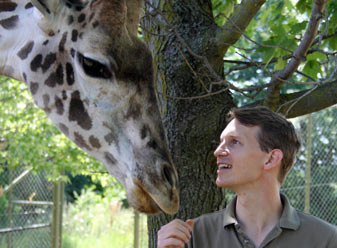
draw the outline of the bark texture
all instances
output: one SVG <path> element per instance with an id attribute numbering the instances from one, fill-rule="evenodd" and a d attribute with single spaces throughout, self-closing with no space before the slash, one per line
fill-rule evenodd
<path id="1" fill-rule="evenodd" d="M 156 85 L 165 127 L 166 127 L 170 150 L 179 174 L 181 202 L 179 212 L 174 216 L 162 215 L 148 216 L 149 247 L 156 247 L 157 241 L 157 231 L 165 224 L 174 218 L 188 219 L 224 207 L 224 199 L 222 191 L 215 186 L 216 172 L 216 166 L 213 152 L 219 141 L 220 133 L 225 124 L 225 115 L 234 105 L 231 97 L 227 91 L 208 97 L 195 97 L 209 94 L 210 85 L 213 79 L 206 70 L 202 61 L 190 53 L 205 56 L 217 73 L 221 74 L 223 70 L 222 54 L 218 53 L 219 47 L 215 38 L 219 29 L 213 20 L 209 1 L 170 1 L 158 0 L 149 2 L 147 8 L 150 12 L 146 14 L 142 24 L 145 30 L 145 40 L 148 44 L 153 54 L 157 71 Z M 214 86 L 212 92 L 218 90 Z"/>

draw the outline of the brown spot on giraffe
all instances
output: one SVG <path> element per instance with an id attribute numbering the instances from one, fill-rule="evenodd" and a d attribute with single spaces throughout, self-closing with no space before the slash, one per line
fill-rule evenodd
<path id="1" fill-rule="evenodd" d="M 67 35 L 68 33 L 66 32 L 64 33 L 63 34 L 59 44 L 59 50 L 60 52 L 64 52 L 65 50 L 65 44 L 67 39 Z"/>
<path id="2" fill-rule="evenodd" d="M 41 54 L 37 54 L 39 55 L 36 55 L 33 59 L 30 64 L 31 71 L 36 72 L 41 66 L 42 61 L 43 57 Z"/>
<path id="3" fill-rule="evenodd" d="M 56 110 L 57 114 L 62 115 L 63 115 L 64 111 L 64 107 L 63 102 L 59 97 L 55 96 L 55 102 Z"/>
<path id="4" fill-rule="evenodd" d="M 47 54 L 42 64 L 41 63 L 42 72 L 45 73 L 51 66 L 51 65 L 55 63 L 56 59 L 56 54 L 54 53 L 51 53 Z"/>
<path id="5" fill-rule="evenodd" d="M 90 143 L 92 147 L 99 149 L 101 146 L 100 141 L 99 143 L 99 139 L 92 135 L 89 137 L 89 143 Z"/>
<path id="6" fill-rule="evenodd" d="M 15 10 L 17 6 L 17 4 L 13 2 L 0 2 L 0 12 L 10 12 Z"/>
<path id="7" fill-rule="evenodd" d="M 115 165 L 117 162 L 116 158 L 110 153 L 109 152 L 105 152 L 105 158 L 108 163 L 112 165 Z"/>
<path id="8" fill-rule="evenodd" d="M 98 21 L 94 21 L 92 24 L 93 28 L 97 28 L 99 24 L 99 22 Z"/>
<path id="9" fill-rule="evenodd" d="M 78 32 L 75 28 L 74 30 L 72 30 L 71 40 L 74 42 L 76 42 L 78 37 Z"/>
<path id="10" fill-rule="evenodd" d="M 31 82 L 30 85 L 30 90 L 33 96 L 34 95 L 37 93 L 39 86 L 39 84 L 35 82 Z"/>
<path id="11" fill-rule="evenodd" d="M 147 144 L 147 146 L 155 150 L 156 148 L 157 150 L 158 145 L 156 141 L 153 139 L 151 139 Z"/>
<path id="12" fill-rule="evenodd" d="M 63 90 L 62 93 L 62 98 L 64 101 L 67 100 L 67 95 L 65 90 Z"/>
<path id="13" fill-rule="evenodd" d="M 47 54 L 44 60 L 42 54 L 39 54 L 35 56 L 32 60 L 30 64 L 30 67 L 33 72 L 37 72 L 38 69 L 41 68 L 43 73 L 44 73 L 55 63 L 56 59 L 56 54 L 52 52 L 51 52 Z"/>
<path id="14" fill-rule="evenodd" d="M 49 107 L 50 100 L 50 96 L 48 94 L 44 94 L 42 97 L 43 101 L 43 105 L 44 105 L 43 109 L 46 113 L 50 113 L 51 111 L 51 109 Z"/>
<path id="15" fill-rule="evenodd" d="M 77 132 L 74 132 L 75 141 L 74 139 L 75 144 L 82 148 L 87 149 L 89 151 L 91 151 L 91 148 L 86 142 L 81 134 Z"/>
<path id="16" fill-rule="evenodd" d="M 75 81 L 74 74 L 73 66 L 69 63 L 67 63 L 66 66 L 66 79 L 69 86 L 72 86 L 73 85 Z"/>
<path id="17" fill-rule="evenodd" d="M 86 109 L 80 96 L 80 91 L 76 91 L 71 94 L 71 99 L 69 109 L 69 120 L 77 122 L 77 124 L 81 127 L 86 130 L 90 130 L 92 127 L 92 121 Z"/>
<path id="18" fill-rule="evenodd" d="M 56 86 L 56 84 L 61 85 L 63 85 L 64 81 L 64 77 L 63 68 L 61 64 L 57 66 L 56 72 L 51 73 L 47 79 L 46 78 L 45 85 L 46 85 L 52 88 Z"/>
<path id="19" fill-rule="evenodd" d="M 65 124 L 61 123 L 59 123 L 59 126 L 58 124 L 60 130 L 67 136 L 69 135 L 69 129 Z"/>
<path id="20" fill-rule="evenodd" d="M 106 142 L 110 145 L 113 143 L 117 143 L 116 140 L 117 142 L 118 138 L 114 133 L 110 133 L 106 135 L 105 134 L 104 138 Z"/>
<path id="21" fill-rule="evenodd" d="M 146 123 L 141 130 L 140 135 L 141 139 L 145 139 L 150 133 L 150 130 L 148 125 Z"/>
<path id="22" fill-rule="evenodd" d="M 86 15 L 83 13 L 81 13 L 78 18 L 78 23 L 82 23 L 85 19 Z"/>
<path id="23" fill-rule="evenodd" d="M 45 94 L 42 96 L 43 102 L 44 107 L 48 107 L 48 106 L 50 102 L 50 96 L 47 94 Z"/>
<path id="24" fill-rule="evenodd" d="M 25 9 L 28 9 L 33 7 L 32 3 L 30 2 L 25 5 Z"/>
<path id="25" fill-rule="evenodd" d="M 18 23 L 19 17 L 17 15 L 13 15 L 15 16 L 12 16 L 8 18 L 1 20 L 0 21 L 0 26 L 4 27 L 3 28 L 8 30 L 13 29 L 17 26 L 17 21 Z"/>

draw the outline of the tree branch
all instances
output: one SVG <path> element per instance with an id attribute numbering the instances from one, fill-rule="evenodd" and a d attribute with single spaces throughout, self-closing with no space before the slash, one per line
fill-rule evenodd
<path id="1" fill-rule="evenodd" d="M 317 34 L 318 29 L 322 16 L 322 12 L 325 7 L 327 0 L 315 0 L 313 6 L 312 11 L 308 25 L 307 29 L 301 42 L 295 51 L 291 60 L 283 70 L 277 72 L 275 77 L 272 78 L 272 86 L 268 89 L 264 104 L 265 105 L 275 110 L 279 104 L 280 98 L 280 90 L 284 82 L 290 78 L 298 68 L 302 61 L 303 61 Z"/>
<path id="2" fill-rule="evenodd" d="M 240 4 L 235 6 L 232 15 L 228 19 L 221 29 L 221 34 L 218 40 L 219 44 L 222 44 L 221 49 L 224 56 L 230 46 L 236 43 L 236 41 L 240 38 L 242 34 L 258 11 L 265 2 L 267 0 L 243 0 Z"/>
<path id="3" fill-rule="evenodd" d="M 337 79 L 335 81 L 317 86 L 309 90 L 294 93 L 290 94 L 280 94 L 280 104 L 278 107 L 278 112 L 285 114 L 287 118 L 292 118 L 315 112 L 333 105 L 337 103 Z M 263 105 L 263 100 L 261 100 L 253 103 L 248 105 L 251 106 Z"/>

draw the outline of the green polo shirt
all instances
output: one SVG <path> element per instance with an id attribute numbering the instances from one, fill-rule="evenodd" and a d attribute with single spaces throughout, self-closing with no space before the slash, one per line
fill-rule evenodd
<path id="1" fill-rule="evenodd" d="M 267 236 L 259 247 L 274 248 L 337 248 L 337 227 L 313 216 L 301 212 L 290 206 L 288 199 L 283 195 L 281 195 L 283 206 L 283 212 L 279 222 Z M 240 247 L 247 248 L 255 248 L 254 244 L 242 230 L 236 218 L 235 212 L 236 198 L 234 198 L 226 209 L 212 213 L 203 215 L 195 219 L 195 223 L 190 241 L 187 246 L 190 248 L 223 248 L 221 247 L 234 248 Z"/>

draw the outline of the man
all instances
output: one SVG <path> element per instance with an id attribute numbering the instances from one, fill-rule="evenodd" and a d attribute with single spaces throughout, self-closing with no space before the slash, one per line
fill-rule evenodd
<path id="1" fill-rule="evenodd" d="M 226 209 L 217 212 L 204 215 L 194 220 L 184 221 L 177 219 L 162 227 L 158 233 L 158 248 L 170 247 L 183 247 L 186 243 L 188 247 L 199 248 L 237 247 L 298 248 L 304 247 L 309 248 L 337 248 L 337 228 L 317 218 L 298 211 L 291 207 L 287 198 L 280 193 L 280 187 L 290 169 L 293 165 L 296 155 L 300 147 L 300 142 L 293 125 L 280 115 L 273 112 L 265 107 L 235 109 L 230 113 L 231 118 L 229 123 L 222 133 L 220 139 L 220 143 L 214 153 L 217 159 L 218 166 L 216 183 L 218 187 L 228 188 L 236 192 L 236 197 Z"/>

